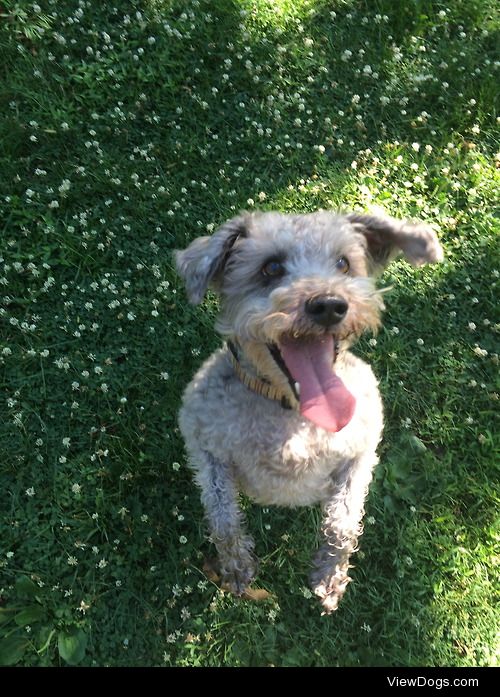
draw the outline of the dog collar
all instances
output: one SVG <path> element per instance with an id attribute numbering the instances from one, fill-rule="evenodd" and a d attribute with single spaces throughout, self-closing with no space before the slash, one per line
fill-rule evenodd
<path id="1" fill-rule="evenodd" d="M 254 392 L 268 399 L 279 402 L 282 408 L 290 410 L 295 408 L 288 396 L 280 389 L 274 386 L 267 378 L 249 374 L 241 364 L 239 353 L 240 348 L 233 340 L 228 340 L 227 343 L 233 368 L 237 376 L 244 385 Z M 284 374 L 288 381 L 296 403 L 299 401 L 297 392 L 286 367 L 277 348 L 271 345 L 266 345 L 270 355 L 276 365 Z"/>

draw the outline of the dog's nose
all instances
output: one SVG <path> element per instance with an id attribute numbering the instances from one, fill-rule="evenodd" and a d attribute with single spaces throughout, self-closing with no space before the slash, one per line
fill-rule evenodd
<path id="1" fill-rule="evenodd" d="M 305 305 L 306 314 L 316 323 L 324 327 L 329 327 L 339 323 L 346 315 L 348 308 L 348 304 L 343 298 L 332 296 L 318 296 L 307 301 Z"/>

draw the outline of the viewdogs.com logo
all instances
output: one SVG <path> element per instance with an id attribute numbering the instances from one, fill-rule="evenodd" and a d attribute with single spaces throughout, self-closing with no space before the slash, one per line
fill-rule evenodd
<path id="1" fill-rule="evenodd" d="M 444 678 L 430 678 L 422 676 L 406 678 L 391 677 L 387 676 L 389 687 L 428 687 L 438 689 L 449 687 L 479 687 L 479 682 L 478 678 L 456 678 L 452 679 Z"/>

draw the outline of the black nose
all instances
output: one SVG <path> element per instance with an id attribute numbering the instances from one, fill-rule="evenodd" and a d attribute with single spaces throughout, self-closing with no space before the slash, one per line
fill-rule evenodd
<path id="1" fill-rule="evenodd" d="M 320 296 L 311 299 L 306 302 L 305 307 L 306 312 L 310 319 L 324 327 L 330 327 L 340 322 L 346 315 L 348 308 L 348 304 L 343 298 L 331 296 Z"/>

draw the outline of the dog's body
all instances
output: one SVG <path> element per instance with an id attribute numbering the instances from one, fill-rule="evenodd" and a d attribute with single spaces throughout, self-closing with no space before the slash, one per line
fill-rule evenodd
<path id="1" fill-rule="evenodd" d="M 262 403 L 263 397 L 250 391 L 235 375 L 228 347 L 214 353 L 197 373 L 185 392 L 180 418 L 181 431 L 189 444 L 188 449 L 192 458 L 195 451 L 194 442 L 201 449 L 197 456 L 203 461 L 203 451 L 210 453 L 216 461 L 231 462 L 238 488 L 260 505 L 302 506 L 327 501 L 333 493 L 334 481 L 346 466 L 362 458 L 369 460 L 369 470 L 377 462 L 375 451 L 382 432 L 382 407 L 376 380 L 370 367 L 347 351 L 336 363 L 336 373 L 342 378 L 356 398 L 358 406 L 349 424 L 338 433 L 332 433 L 316 426 L 294 410 L 283 409 L 278 401 L 266 401 L 264 411 Z M 198 480 L 203 486 L 204 466 L 199 467 L 195 465 Z M 247 441 L 252 438 L 251 448 Z"/>
<path id="2" fill-rule="evenodd" d="M 353 340 L 366 329 L 377 329 L 383 304 L 372 278 L 401 249 L 415 265 L 441 259 L 442 252 L 434 232 L 427 227 L 402 223 L 389 218 L 321 213 L 290 217 L 276 213 L 247 215 L 230 221 L 211 237 L 198 238 L 185 251 L 177 253 L 177 263 L 192 302 L 199 302 L 210 284 L 220 295 L 223 306 L 217 327 L 229 341 L 206 361 L 185 391 L 179 422 L 207 515 L 213 541 L 218 549 L 222 581 L 230 590 L 241 595 L 255 575 L 254 541 L 247 535 L 238 502 L 240 490 L 262 505 L 296 506 L 322 503 L 324 512 L 322 531 L 324 542 L 315 556 L 311 584 L 327 612 L 335 610 L 348 582 L 349 555 L 356 549 L 367 491 L 377 459 L 376 450 L 383 428 L 382 406 L 376 380 L 370 367 L 347 350 Z"/>

